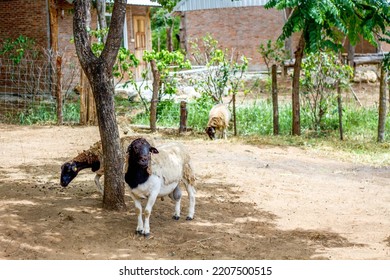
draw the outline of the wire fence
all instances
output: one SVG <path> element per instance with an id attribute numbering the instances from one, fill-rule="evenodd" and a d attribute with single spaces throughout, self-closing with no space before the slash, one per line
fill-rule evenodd
<path id="1" fill-rule="evenodd" d="M 11 59 L 0 58 L 0 122 L 7 123 L 23 123 L 23 117 L 30 116 L 36 114 L 46 114 L 48 119 L 56 119 L 57 97 L 58 76 L 62 80 L 61 85 L 62 103 L 66 109 L 67 103 L 78 103 L 78 96 L 74 94 L 74 88 L 78 81 L 79 73 L 79 67 L 72 64 L 63 65 L 62 70 L 57 68 L 55 59 L 45 59 L 37 60 L 23 59 L 17 62 Z M 61 71 L 59 76 L 57 71 Z"/>
<path id="2" fill-rule="evenodd" d="M 81 123 L 80 112 L 80 96 L 76 86 L 80 84 L 80 70 L 77 63 L 70 64 L 66 61 L 62 66 L 60 76 L 54 58 L 46 57 L 46 60 L 32 60 L 24 59 L 17 63 L 10 59 L 0 58 L 0 123 L 32 124 L 38 122 L 56 122 L 57 115 L 58 77 L 61 76 L 61 83 L 62 106 L 64 113 L 64 123 Z M 169 101 L 164 98 L 159 102 L 157 110 L 157 127 L 180 127 L 180 102 L 183 98 L 188 101 L 187 109 L 188 118 L 187 128 L 192 130 L 203 131 L 208 122 L 208 113 L 212 104 L 200 99 L 194 88 L 188 86 L 188 82 L 201 75 L 202 71 L 198 70 L 191 70 L 187 76 L 183 74 L 178 83 L 180 87 L 178 93 L 174 95 L 174 101 Z M 150 104 L 147 100 L 144 104 L 140 99 L 131 101 L 127 91 L 121 95 L 117 93 L 115 97 L 116 103 L 116 116 L 127 116 L 126 123 L 149 125 L 149 110 Z M 70 117 L 68 111 L 73 110 Z M 148 90 L 143 93 L 148 95 Z"/>
<path id="3" fill-rule="evenodd" d="M 48 108 L 52 108 L 55 112 L 55 96 L 53 91 L 56 84 L 56 79 L 55 70 L 52 66 L 52 64 L 42 60 L 22 60 L 18 63 L 8 59 L 0 59 L 0 121 L 5 122 L 9 122 L 36 106 L 44 106 Z"/>

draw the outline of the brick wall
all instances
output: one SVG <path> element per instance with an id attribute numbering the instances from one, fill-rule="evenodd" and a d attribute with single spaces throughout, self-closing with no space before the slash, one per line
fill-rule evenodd
<path id="1" fill-rule="evenodd" d="M 251 69 L 261 69 L 265 67 L 264 62 L 257 50 L 260 43 L 265 43 L 268 39 L 275 41 L 281 33 L 284 24 L 283 13 L 274 9 L 267 10 L 263 7 L 243 7 L 237 8 L 214 9 L 191 11 L 185 13 L 184 26 L 186 33 L 186 47 L 188 51 L 190 47 L 189 41 L 197 38 L 201 38 L 209 32 L 214 39 L 218 40 L 221 48 L 233 49 L 240 54 L 244 54 L 246 57 L 251 58 L 250 65 Z M 367 53 L 376 52 L 376 48 L 365 41 L 357 43 L 356 50 L 357 53 Z M 299 34 L 294 34 L 292 38 L 292 50 L 295 51 L 299 38 Z M 390 45 L 383 42 L 381 43 L 383 51 L 390 51 Z"/>
<path id="2" fill-rule="evenodd" d="M 47 30 L 48 24 L 46 0 L 2 0 L 0 3 L 0 41 L 9 38 L 14 39 L 22 35 L 35 39 L 37 44 L 44 48 L 48 48 L 48 35 Z"/>
<path id="3" fill-rule="evenodd" d="M 273 10 L 267 10 L 263 7 L 244 7 L 242 8 L 232 8 L 218 9 L 202 10 L 187 12 L 185 16 L 185 24 L 187 40 L 187 49 L 189 48 L 188 41 L 205 36 L 208 33 L 217 40 L 222 48 L 234 49 L 240 56 L 242 54 L 251 59 L 250 64 L 252 68 L 257 68 L 264 64 L 257 50 L 260 44 L 265 42 L 270 39 L 275 41 L 281 33 L 281 29 L 284 23 L 283 19 L 283 15 L 281 11 Z"/>

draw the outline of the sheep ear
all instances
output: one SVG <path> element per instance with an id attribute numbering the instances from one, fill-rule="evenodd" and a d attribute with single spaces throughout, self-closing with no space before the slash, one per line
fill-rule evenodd
<path id="1" fill-rule="evenodd" d="M 160 153 L 159 152 L 156 148 L 152 147 L 150 147 L 150 152 L 156 154 Z"/>
<path id="2" fill-rule="evenodd" d="M 100 162 L 96 162 L 92 164 L 91 170 L 94 172 L 100 169 Z"/>

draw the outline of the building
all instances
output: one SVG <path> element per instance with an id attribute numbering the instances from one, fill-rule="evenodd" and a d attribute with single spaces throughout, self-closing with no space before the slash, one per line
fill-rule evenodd
<path id="1" fill-rule="evenodd" d="M 75 47 L 72 41 L 73 35 L 73 23 L 72 4 L 73 0 L 4 0 L 0 2 L 0 43 L 7 39 L 14 39 L 22 35 L 34 39 L 37 45 L 46 50 L 51 49 L 58 52 L 70 66 L 77 60 Z M 126 21 L 124 27 L 123 46 L 136 54 L 138 58 L 142 58 L 143 50 L 152 50 L 151 36 L 150 13 L 150 7 L 159 6 L 159 4 L 148 0 L 127 0 Z M 97 14 L 92 12 L 91 21 L 92 28 L 96 28 L 97 24 Z M 107 17 L 111 16 L 107 13 Z"/>
<path id="2" fill-rule="evenodd" d="M 265 10 L 264 5 L 269 1 L 265 0 L 243 0 L 239 1 L 223 0 L 208 1 L 194 0 L 182 0 L 176 6 L 173 11 L 174 15 L 181 16 L 181 22 L 180 37 L 181 45 L 185 50 L 190 51 L 191 46 L 190 42 L 203 37 L 208 33 L 219 42 L 221 48 L 232 50 L 239 55 L 244 55 L 250 59 L 250 68 L 255 69 L 264 69 L 264 63 L 258 51 L 259 43 L 265 43 L 269 40 L 275 41 L 281 33 L 287 17 L 284 11 L 273 9 Z M 356 45 L 355 53 L 374 53 L 378 51 L 390 52 L 390 45 L 386 44 L 382 44 L 382 49 L 379 50 L 363 40 Z M 292 52 L 296 49 L 299 37 L 294 35 L 290 43 Z"/>

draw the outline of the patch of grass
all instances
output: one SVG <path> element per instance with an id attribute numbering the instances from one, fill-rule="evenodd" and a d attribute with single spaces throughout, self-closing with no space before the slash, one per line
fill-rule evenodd
<path id="1" fill-rule="evenodd" d="M 38 104 L 40 105 L 32 106 L 26 110 L 18 113 L 14 118 L 14 122 L 22 125 L 43 124 L 57 123 L 57 117 L 56 106 L 52 104 Z M 63 118 L 64 122 L 78 123 L 80 118 L 80 103 L 66 103 L 63 108 Z"/>
<path id="2" fill-rule="evenodd" d="M 317 149 L 320 153 L 330 153 L 341 152 L 343 157 L 375 165 L 381 165 L 390 164 L 390 138 L 388 134 L 384 143 L 377 143 L 377 129 L 378 115 L 376 107 L 365 108 L 352 105 L 344 104 L 343 115 L 344 142 L 339 140 L 338 115 L 336 108 L 327 115 L 323 123 L 323 130 L 319 133 L 312 130 L 311 121 L 305 108 L 301 108 L 301 123 L 302 137 L 291 137 L 291 104 L 280 104 L 279 109 L 280 136 L 273 136 L 272 103 L 266 100 L 254 102 L 237 108 L 237 120 L 238 138 L 249 143 L 286 146 L 295 146 L 303 148 Z M 202 133 L 208 121 L 208 113 L 213 104 L 208 100 L 201 100 L 201 102 L 193 102 L 188 104 L 188 127 L 192 128 L 194 133 Z M 158 127 L 179 127 L 180 105 L 170 102 L 166 103 L 160 103 L 158 111 Z M 149 125 L 149 114 L 142 113 L 133 118 L 133 123 Z M 386 124 L 386 131 L 390 131 L 390 120 Z M 229 131 L 231 135 L 233 129 L 231 124 Z"/>

